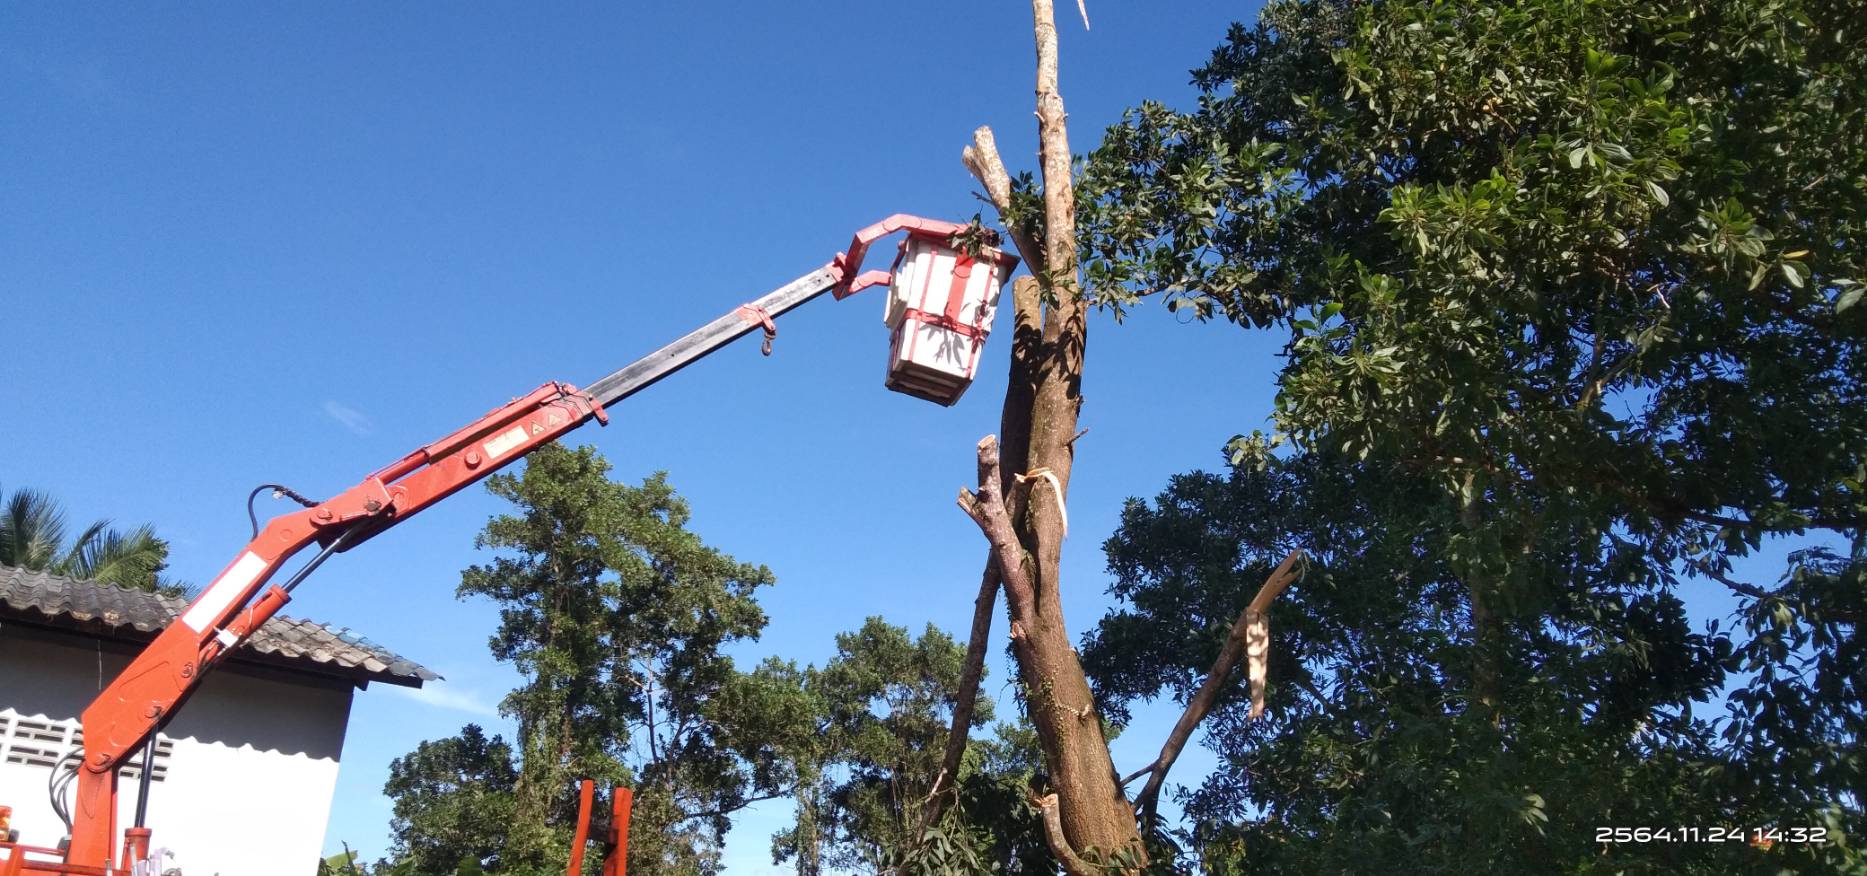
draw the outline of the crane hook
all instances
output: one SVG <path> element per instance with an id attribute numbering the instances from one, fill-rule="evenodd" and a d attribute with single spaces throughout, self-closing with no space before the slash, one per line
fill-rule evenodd
<path id="1" fill-rule="evenodd" d="M 736 313 L 741 319 L 749 324 L 762 326 L 764 333 L 764 337 L 761 347 L 761 354 L 767 357 L 771 355 L 773 345 L 777 332 L 775 324 L 770 316 L 764 309 L 751 304 L 743 304 L 737 308 Z"/>

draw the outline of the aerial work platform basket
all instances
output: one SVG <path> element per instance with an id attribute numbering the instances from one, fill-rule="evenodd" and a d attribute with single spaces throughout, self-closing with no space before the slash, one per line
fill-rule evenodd
<path id="1" fill-rule="evenodd" d="M 981 353 L 991 328 L 1001 290 L 1019 260 L 991 245 L 997 238 L 991 232 L 961 224 L 897 215 L 859 232 L 846 258 L 851 273 L 859 265 L 868 245 L 882 236 L 905 229 L 908 233 L 889 272 L 870 272 L 855 279 L 847 291 L 839 290 L 839 299 L 869 285 L 890 284 L 884 319 L 891 335 L 885 384 L 889 389 L 949 406 L 957 402 L 975 378 Z M 969 232 L 976 234 L 970 247 L 963 239 Z"/>

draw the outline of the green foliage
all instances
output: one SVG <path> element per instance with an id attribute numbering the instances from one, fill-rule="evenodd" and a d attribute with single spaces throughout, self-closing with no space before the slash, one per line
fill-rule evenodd
<path id="1" fill-rule="evenodd" d="M 1732 717 L 1720 734 L 1743 765 L 1742 779 L 1783 798 L 1782 810 L 1808 814 L 1811 824 L 1849 835 L 1859 867 L 1862 826 L 1860 789 L 1867 788 L 1867 756 L 1859 749 L 1867 727 L 1861 703 L 1867 688 L 1867 647 L 1859 638 L 1859 625 L 1867 610 L 1867 565 L 1859 551 L 1847 559 L 1822 549 L 1813 549 L 1791 557 L 1792 569 L 1784 586 L 1769 596 L 1747 602 L 1738 619 L 1745 637 L 1727 664 L 1746 678 L 1741 687 L 1730 694 Z"/>
<path id="2" fill-rule="evenodd" d="M 773 837 L 774 863 L 793 861 L 801 874 L 886 865 L 923 867 L 953 860 L 948 852 L 963 845 L 966 855 L 982 855 L 966 825 L 956 820 L 937 827 L 917 846 L 915 835 L 938 772 L 965 652 L 963 646 L 930 624 L 918 638 L 876 616 L 856 632 L 837 635 L 837 654 L 822 668 L 798 672 L 789 664 L 770 662 L 761 672 L 790 677 L 811 709 L 814 727 L 794 737 L 791 754 L 800 783 L 799 823 Z M 991 719 L 990 701 L 980 703 L 972 722 L 981 727 Z"/>
<path id="3" fill-rule="evenodd" d="M 523 472 L 490 477 L 488 491 L 512 503 L 515 511 L 491 519 L 476 543 L 497 552 L 491 562 L 464 570 L 459 594 L 489 596 L 501 605 L 501 624 L 489 644 L 496 658 L 513 663 L 526 680 L 500 706 L 519 725 L 517 761 L 502 743 L 476 744 L 468 737 L 427 744 L 403 761 L 411 774 L 445 776 L 454 785 L 429 792 L 426 784 L 392 781 L 386 790 L 396 801 L 402 869 L 439 873 L 463 858 L 505 874 L 562 872 L 568 853 L 578 779 L 635 789 L 629 868 L 640 873 L 707 874 L 719 871 L 719 846 L 734 811 L 787 789 L 770 734 L 785 726 L 795 705 L 780 689 L 738 672 L 721 650 L 733 641 L 756 637 L 766 621 L 752 594 L 774 580 L 767 568 L 736 562 L 686 529 L 690 511 L 659 474 L 634 487 L 610 481 L 608 464 L 592 449 L 549 446 L 532 453 Z M 439 846 L 418 861 L 416 838 Z"/>
<path id="4" fill-rule="evenodd" d="M 957 807 L 976 842 L 984 844 L 992 872 L 1011 874 L 1053 874 L 1056 865 L 1044 840 L 1041 819 L 1029 802 L 1031 793 L 1046 789 L 1044 759 L 1035 728 L 1021 716 L 1017 724 L 999 722 L 990 738 L 972 738 L 962 761 Z"/>
<path id="5" fill-rule="evenodd" d="M 320 858 L 316 872 L 317 876 L 370 876 L 371 868 L 365 863 L 357 860 L 354 853 L 346 851 Z"/>
<path id="6" fill-rule="evenodd" d="M 1593 837 L 1597 826 L 1786 824 L 1807 812 L 1744 776 L 1750 752 L 1718 746 L 1718 726 L 1692 712 L 1723 689 L 1732 636 L 1690 630 L 1680 601 L 1661 591 L 1589 585 L 1610 577 L 1612 565 L 1570 560 L 1585 543 L 1550 543 L 1522 564 L 1550 596 L 1540 625 L 1515 629 L 1500 658 L 1500 691 L 1493 710 L 1477 706 L 1471 692 L 1477 644 L 1465 584 L 1443 553 L 1461 525 L 1456 510 L 1431 502 L 1437 488 L 1428 479 L 1383 477 L 1349 461 L 1300 457 L 1215 475 L 1180 475 L 1152 506 L 1132 501 L 1107 548 L 1117 594 L 1128 606 L 1104 619 L 1082 651 L 1110 714 L 1123 716 L 1125 703 L 1163 693 L 1183 700 L 1197 685 L 1237 611 L 1290 546 L 1302 547 L 1314 560 L 1309 573 L 1274 606 L 1270 710 L 1265 721 L 1248 722 L 1246 686 L 1236 678 L 1209 719 L 1206 744 L 1223 758 L 1220 770 L 1184 802 L 1195 823 L 1188 839 L 1203 864 L 1218 871 L 1333 873 L 1393 867 L 1408 872 L 1742 872 L 1764 860 L 1744 845 L 1658 844 L 1603 847 Z M 1801 778 L 1802 793 L 1823 794 L 1821 780 Z"/>
<path id="7" fill-rule="evenodd" d="M 1827 0 L 1522 0 L 1506 4 L 1278 2 L 1255 28 L 1236 27 L 1194 78 L 1203 96 L 1189 113 L 1145 104 L 1112 131 L 1084 168 L 1080 230 L 1089 293 L 1117 311 L 1155 293 L 1197 315 L 1289 332 L 1272 435 L 1237 439 L 1230 478 L 1178 478 L 1154 509 L 1133 505 L 1109 553 L 1127 609 L 1108 618 L 1085 651 L 1105 695 L 1120 700 L 1189 691 L 1238 607 L 1289 543 L 1310 548 L 1320 564 L 1276 609 L 1272 719 L 1247 725 L 1234 701 L 1211 718 L 1211 741 L 1231 766 L 1187 800 L 1203 865 L 1331 873 L 1383 864 L 1415 872 L 1860 870 L 1862 678 L 1857 629 L 1867 514 L 1867 396 L 1859 242 L 1867 215 L 1867 9 Z M 1593 825 L 1834 824 L 1838 839 L 1825 847 L 1598 846 Z M 1673 589 L 1717 582 L 1742 595 L 1737 628 L 1693 630 Z M 1733 563 L 1766 543 L 1794 551 L 1779 587 L 1733 580 Z M 1693 715 L 1734 686 L 1725 720 Z"/>
<path id="8" fill-rule="evenodd" d="M 54 498 L 45 492 L 19 488 L 8 494 L 0 490 L 0 564 L 134 589 L 181 595 L 186 588 L 168 580 L 160 573 L 167 567 L 168 544 L 147 525 L 125 532 L 112 529 L 108 520 L 95 521 L 67 543 L 65 513 Z"/>
<path id="9" fill-rule="evenodd" d="M 488 738 L 480 726 L 468 723 L 457 737 L 421 743 L 414 752 L 392 761 L 384 792 L 393 804 L 391 856 L 413 872 L 442 874 L 467 865 L 498 871 L 514 813 L 514 790 L 518 776 L 511 747 L 498 735 Z"/>
<path id="10" fill-rule="evenodd" d="M 1149 289 L 1237 321 L 1290 328 L 1290 364 L 1280 376 L 1277 439 L 1380 457 L 1432 473 L 1497 516 L 1584 514 L 1612 502 L 1631 531 L 1723 569 L 1709 539 L 1755 540 L 1760 533 L 1860 528 L 1867 425 L 1857 296 L 1867 154 L 1867 67 L 1852 5 L 1715 0 L 1665 6 L 1535 0 L 1504 5 L 1279 3 L 1256 30 L 1236 29 L 1195 80 L 1208 94 L 1192 114 L 1146 105 L 1113 131 L 1085 170 L 1084 240 L 1093 290 L 1117 307 Z"/>
<path id="11" fill-rule="evenodd" d="M 918 842 L 914 834 L 935 778 L 964 658 L 963 647 L 932 626 L 916 637 L 877 618 L 837 638 L 838 654 L 820 670 L 772 658 L 751 672 L 739 672 L 719 650 L 732 640 L 754 636 L 765 623 L 752 592 L 772 580 L 767 570 L 734 562 L 683 529 L 689 512 L 659 475 L 634 488 L 608 481 L 606 464 L 593 451 L 552 446 L 533 453 L 523 474 L 495 476 L 489 488 L 518 509 L 491 521 L 478 541 L 500 555 L 463 573 L 462 594 L 486 594 L 502 602 L 501 627 L 491 644 L 496 657 L 516 663 L 527 681 L 501 705 L 520 725 L 519 753 L 470 725 L 459 738 L 428 743 L 395 764 L 386 793 L 396 802 L 396 860 L 379 868 L 384 874 L 543 873 L 561 869 L 574 803 L 568 791 L 577 777 L 634 783 L 630 867 L 645 873 L 702 874 L 720 871 L 719 846 L 732 814 L 752 801 L 796 793 L 799 823 L 774 839 L 774 856 L 808 874 L 887 865 L 975 873 L 967 861 L 1010 872 L 1038 872 L 1023 789 L 1039 759 L 1029 732 L 976 743 L 962 766 L 959 807 Z M 991 720 L 989 701 L 975 711 L 975 725 Z"/>
<path id="12" fill-rule="evenodd" d="M 899 874 L 1053 874 L 1057 866 L 1042 838 L 1043 827 L 1036 810 L 1028 801 L 1033 790 L 1044 784 L 1041 772 L 1042 756 L 1033 727 L 1022 721 L 1015 725 L 999 723 L 992 737 L 972 739 L 962 761 L 957 804 L 945 810 L 939 821 L 911 842 L 897 836 L 884 836 L 857 844 L 864 864 L 849 867 L 864 872 Z"/>
<path id="13" fill-rule="evenodd" d="M 984 852 L 982 839 L 964 827 L 958 810 L 948 810 L 942 817 L 941 823 L 929 827 L 918 843 L 911 845 L 879 843 L 872 849 L 869 866 L 875 874 L 901 874 L 905 876 L 945 876 L 958 873 L 981 874 L 1001 872 Z"/>
<path id="14" fill-rule="evenodd" d="M 753 774 L 726 727 L 745 716 L 721 713 L 713 707 L 738 676 L 722 648 L 732 641 L 756 637 L 766 620 L 752 593 L 774 581 L 768 568 L 736 562 L 685 528 L 690 511 L 659 474 L 635 488 L 608 480 L 609 465 L 592 449 L 551 446 L 532 453 L 522 474 L 499 474 L 488 480 L 488 491 L 515 504 L 516 512 L 492 519 L 476 542 L 499 553 L 491 563 L 464 571 L 460 594 L 489 596 L 501 604 L 501 627 L 490 643 L 495 657 L 515 664 L 527 681 L 506 698 L 501 709 L 519 722 L 522 751 L 507 864 L 530 866 L 561 863 L 567 844 L 564 828 L 575 812 L 570 790 L 579 778 L 632 783 L 636 792 L 631 868 L 670 874 L 714 873 L 729 814 L 773 787 L 757 785 Z"/>

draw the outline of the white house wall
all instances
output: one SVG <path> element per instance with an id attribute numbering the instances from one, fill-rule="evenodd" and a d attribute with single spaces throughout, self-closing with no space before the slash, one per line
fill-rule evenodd
<path id="1" fill-rule="evenodd" d="M 314 876 L 334 790 L 353 687 L 345 681 L 283 671 L 224 664 L 210 675 L 161 735 L 174 743 L 166 758 L 160 756 L 147 817 L 155 845 L 175 851 L 174 864 L 190 876 Z M 0 731 L 24 718 L 29 725 L 76 726 L 77 718 L 97 690 L 127 663 L 128 655 L 114 652 L 112 643 L 12 625 L 0 626 Z M 15 807 L 14 825 L 28 844 L 53 845 L 65 833 L 45 794 L 49 768 L 7 756 L 6 741 L 0 741 L 0 803 Z M 119 827 L 132 824 L 137 785 L 127 777 L 119 787 Z"/>

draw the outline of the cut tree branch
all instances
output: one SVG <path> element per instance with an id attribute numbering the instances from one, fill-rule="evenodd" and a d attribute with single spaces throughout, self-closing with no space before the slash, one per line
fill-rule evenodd
<path id="1" fill-rule="evenodd" d="M 1035 624 L 1030 615 L 1035 603 L 1033 584 L 1027 566 L 1027 555 L 1016 533 L 1004 503 L 997 436 L 989 435 L 979 441 L 977 447 L 978 493 L 961 489 L 957 503 L 979 527 L 991 545 L 994 563 L 997 567 L 1004 587 L 1014 623 L 1021 623 L 1027 629 Z"/>
<path id="2" fill-rule="evenodd" d="M 986 189 L 986 194 L 1027 266 L 1034 275 L 1043 273 L 1045 266 L 1044 251 L 1025 229 L 1011 221 L 1012 192 L 1009 174 L 996 148 L 994 135 L 989 126 L 981 126 L 973 133 L 973 145 L 963 148 L 962 160 L 972 174 Z"/>
<path id="3" fill-rule="evenodd" d="M 1001 576 L 994 557 L 988 557 L 977 596 L 967 651 L 954 701 L 953 711 L 941 767 L 923 805 L 915 836 L 918 840 L 943 813 L 950 799 L 968 741 L 990 633 L 992 615 L 996 605 Z"/>
<path id="4" fill-rule="evenodd" d="M 1099 868 L 1082 859 L 1071 846 L 1062 826 L 1057 795 L 1053 793 L 1032 799 L 1033 805 L 1039 809 L 1044 824 L 1046 841 L 1053 855 L 1067 874 L 1090 874 L 1101 872 Z"/>
<path id="5" fill-rule="evenodd" d="M 1298 564 L 1303 555 L 1300 550 L 1292 550 L 1272 572 L 1248 606 L 1239 615 L 1206 678 L 1192 698 L 1167 739 L 1153 764 L 1141 771 L 1149 775 L 1148 782 L 1135 800 L 1137 813 L 1145 820 L 1153 818 L 1166 776 L 1193 732 L 1211 710 L 1223 685 L 1245 651 L 1254 625 L 1262 629 L 1270 605 L 1299 575 Z M 1262 677 L 1254 677 L 1252 717 L 1258 717 L 1262 710 Z"/>

